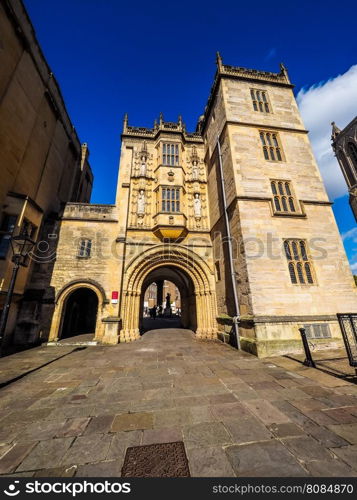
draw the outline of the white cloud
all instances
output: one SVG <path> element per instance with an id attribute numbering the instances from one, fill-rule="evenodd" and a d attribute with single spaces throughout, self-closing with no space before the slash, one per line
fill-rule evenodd
<path id="1" fill-rule="evenodd" d="M 331 122 L 335 121 L 337 126 L 342 129 L 357 115 L 356 105 L 357 101 L 357 65 L 354 65 L 345 73 L 325 82 L 321 82 L 307 89 L 301 89 L 297 96 L 298 105 L 306 127 L 310 132 L 310 138 L 316 159 L 320 168 L 329 195 L 332 200 L 347 193 L 347 186 L 331 147 Z"/>
<path id="2" fill-rule="evenodd" d="M 351 239 L 352 239 L 353 242 L 357 243 L 357 226 L 346 232 L 341 234 L 342 240 Z"/>

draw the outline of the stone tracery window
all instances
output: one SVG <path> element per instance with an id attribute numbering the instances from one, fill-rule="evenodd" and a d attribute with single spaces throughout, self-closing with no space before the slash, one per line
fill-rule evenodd
<path id="1" fill-rule="evenodd" d="M 291 213 L 296 213 L 296 203 L 292 191 L 291 186 L 289 181 L 274 180 L 270 182 L 273 195 L 274 205 L 274 212 Z"/>
<path id="2" fill-rule="evenodd" d="M 343 150 L 339 150 L 337 154 L 339 160 L 342 166 L 342 170 L 345 176 L 348 186 L 351 187 L 357 182 L 357 162 L 356 164 L 355 173 L 353 170 Z"/>
<path id="3" fill-rule="evenodd" d="M 257 89 L 250 89 L 251 96 L 252 100 L 253 108 L 256 111 L 268 113 L 270 113 L 270 107 L 266 91 L 259 90 Z"/>
<path id="4" fill-rule="evenodd" d="M 178 166 L 179 164 L 179 145 L 176 143 L 164 143 L 163 146 L 162 153 L 163 163 L 164 165 L 173 166 Z"/>
<path id="5" fill-rule="evenodd" d="M 266 131 L 260 131 L 260 138 L 263 150 L 264 158 L 270 161 L 283 161 L 282 149 L 280 143 L 280 142 L 277 132 Z"/>
<path id="6" fill-rule="evenodd" d="M 315 282 L 311 260 L 309 257 L 305 240 L 299 240 L 291 239 L 284 241 L 284 249 L 286 257 L 288 261 L 288 268 L 291 281 L 292 284 L 303 284 L 307 285 L 314 284 Z"/>
<path id="7" fill-rule="evenodd" d="M 180 188 L 176 187 L 170 188 L 172 187 L 162 187 L 162 212 L 180 212 Z"/>
<path id="8" fill-rule="evenodd" d="M 357 149 L 356 145 L 352 142 L 349 142 L 347 146 L 348 152 L 353 164 L 356 176 L 357 176 Z"/>

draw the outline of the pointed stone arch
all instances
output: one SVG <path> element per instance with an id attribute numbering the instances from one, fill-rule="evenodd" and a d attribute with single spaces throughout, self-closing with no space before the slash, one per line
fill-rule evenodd
<path id="1" fill-rule="evenodd" d="M 190 278 L 193 284 L 196 303 L 197 318 L 197 325 L 196 334 L 198 338 L 213 339 L 217 337 L 216 311 L 216 301 L 214 285 L 214 274 L 203 258 L 191 250 L 179 245 L 162 244 L 149 249 L 132 259 L 125 268 L 123 284 L 121 311 L 122 322 L 122 329 L 120 333 L 120 342 L 127 342 L 137 339 L 140 335 L 139 328 L 140 298 L 144 281 L 147 275 L 155 269 L 168 266 L 182 271 Z"/>

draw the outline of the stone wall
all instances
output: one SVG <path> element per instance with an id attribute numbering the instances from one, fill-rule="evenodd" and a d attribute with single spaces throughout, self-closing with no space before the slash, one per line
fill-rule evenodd
<path id="1" fill-rule="evenodd" d="M 56 226 L 63 204 L 70 200 L 88 202 L 91 194 L 93 177 L 88 161 L 88 147 L 81 144 L 66 109 L 59 86 L 40 48 L 32 25 L 21 0 L 4 0 L 0 6 L 0 27 L 1 39 L 0 62 L 1 69 L 0 86 L 0 225 L 7 215 L 17 215 L 14 233 L 20 232 L 25 221 L 30 222 L 34 228 L 32 237 L 45 245 L 53 246 L 54 240 L 48 240 L 56 234 Z M 36 257 L 26 268 L 22 268 L 17 279 L 12 309 L 21 311 L 10 315 L 7 332 L 9 342 L 16 325 L 15 341 L 19 343 L 33 343 L 39 340 L 43 322 L 48 325 L 48 314 L 44 313 L 46 319 L 42 317 L 42 308 L 47 309 L 50 298 L 47 292 L 52 270 L 51 259 L 44 256 L 43 247 L 38 246 L 35 251 Z M 0 309 L 7 289 L 12 269 L 10 249 L 0 261 Z"/>

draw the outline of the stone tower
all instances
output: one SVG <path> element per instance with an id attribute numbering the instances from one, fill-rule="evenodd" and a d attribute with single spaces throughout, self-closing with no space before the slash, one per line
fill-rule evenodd
<path id="1" fill-rule="evenodd" d="M 205 142 L 212 242 L 214 255 L 221 255 L 214 265 L 220 269 L 220 279 L 216 283 L 218 314 L 233 314 L 233 306 L 227 293 L 229 277 L 226 253 L 217 251 L 222 247 L 222 237 L 225 233 L 221 205 L 212 201 L 220 197 L 217 179 L 217 137 L 221 145 L 227 199 L 232 234 L 235 245 L 235 266 L 240 303 L 242 344 L 245 348 L 262 355 L 278 351 L 290 350 L 300 344 L 298 326 L 306 326 L 308 332 L 317 342 L 340 337 L 336 316 L 337 312 L 357 310 L 356 291 L 328 197 L 312 152 L 308 136 L 300 116 L 286 69 L 281 65 L 279 74 L 224 65 L 218 53 L 216 75 L 200 129 Z"/>
<path id="2" fill-rule="evenodd" d="M 332 146 L 341 168 L 343 174 L 346 181 L 349 193 L 349 202 L 357 223 L 357 116 L 341 131 L 333 121 L 332 126 Z"/>

